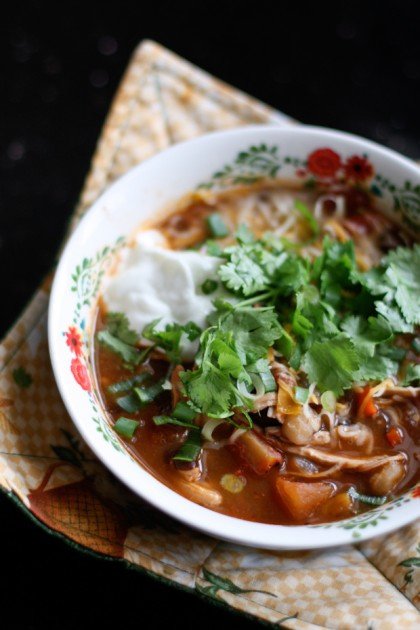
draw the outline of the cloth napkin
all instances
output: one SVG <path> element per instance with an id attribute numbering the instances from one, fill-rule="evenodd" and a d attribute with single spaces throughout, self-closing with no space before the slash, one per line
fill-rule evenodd
<path id="1" fill-rule="evenodd" d="M 419 628 L 420 526 L 416 523 L 392 534 L 360 545 L 304 552 L 274 552 L 232 545 L 194 532 L 165 516 L 127 491 L 94 456 L 78 435 L 63 405 L 56 387 L 49 359 L 46 328 L 50 281 L 48 277 L 0 346 L 0 487 L 36 522 L 78 548 L 117 559 L 123 558 L 152 576 L 223 605 L 283 628 L 307 630 L 314 628 L 371 629 Z M 291 119 L 212 77 L 153 42 L 145 41 L 135 52 L 123 79 L 103 129 L 81 197 L 71 222 L 70 232 L 76 227 L 82 215 L 111 182 L 136 164 L 174 143 L 214 130 L 255 123 L 292 124 Z"/>

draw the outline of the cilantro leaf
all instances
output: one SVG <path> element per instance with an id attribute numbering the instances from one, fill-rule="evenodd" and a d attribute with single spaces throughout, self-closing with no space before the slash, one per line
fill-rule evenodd
<path id="1" fill-rule="evenodd" d="M 413 328 L 412 324 L 408 323 L 405 319 L 398 305 L 394 303 L 387 303 L 384 301 L 376 301 L 375 303 L 376 311 L 385 318 L 388 322 L 393 332 L 401 332 L 399 333 L 413 332 Z"/>
<path id="2" fill-rule="evenodd" d="M 218 271 L 221 280 L 225 283 L 226 287 L 234 292 L 247 296 L 263 291 L 268 287 L 270 280 L 266 270 L 262 265 L 260 257 L 261 251 L 260 246 L 248 245 L 243 245 L 225 250 L 230 256 L 229 262 L 221 265 Z"/>
<path id="3" fill-rule="evenodd" d="M 184 385 L 189 398 L 197 409 L 201 412 L 212 417 L 218 417 L 222 418 L 231 415 L 230 408 L 236 404 L 237 400 L 232 389 L 231 381 L 228 374 L 206 362 L 200 369 L 187 371 L 180 373 L 180 377 Z"/>
<path id="4" fill-rule="evenodd" d="M 128 344 L 111 334 L 109 330 L 102 330 L 97 334 L 97 338 L 100 343 L 122 358 L 125 363 L 129 365 L 137 365 L 141 360 L 142 355 L 136 347 Z"/>
<path id="5" fill-rule="evenodd" d="M 411 385 L 415 383 L 418 384 L 420 381 L 420 364 L 414 364 L 412 363 L 408 365 L 402 385 L 403 384 L 404 386 Z"/>
<path id="6" fill-rule="evenodd" d="M 343 334 L 324 341 L 315 341 L 304 356 L 302 366 L 308 375 L 310 383 L 317 383 L 318 388 L 322 392 L 329 390 L 333 391 L 337 396 L 342 394 L 344 389 L 350 386 L 353 381 L 353 375 L 360 366 L 360 360 L 358 354 L 350 340 Z"/>
<path id="7" fill-rule="evenodd" d="M 181 350 L 180 346 L 182 337 L 185 334 L 190 341 L 196 340 L 201 333 L 201 329 L 193 322 L 191 321 L 184 325 L 175 323 L 166 325 L 162 330 L 156 329 L 161 319 L 156 319 L 143 328 L 142 336 L 161 348 L 168 356 L 172 362 L 179 362 Z"/>
<path id="8" fill-rule="evenodd" d="M 254 362 L 260 358 L 266 356 L 268 349 L 273 346 L 275 341 L 282 336 L 282 331 L 273 307 L 261 308 L 244 307 L 231 310 L 228 314 L 221 317 L 219 321 L 219 329 L 232 337 L 234 346 L 240 360 L 244 363 Z"/>
<path id="9" fill-rule="evenodd" d="M 138 343 L 138 334 L 130 328 L 128 318 L 123 313 L 117 312 L 109 312 L 106 317 L 106 327 L 110 334 L 126 344 L 134 346 Z"/>
<path id="10" fill-rule="evenodd" d="M 374 355 L 376 345 L 389 340 L 392 338 L 392 330 L 387 320 L 382 317 L 369 317 L 367 321 L 359 316 L 350 315 L 345 318 L 341 324 L 341 328 L 363 356 L 370 357 Z"/>

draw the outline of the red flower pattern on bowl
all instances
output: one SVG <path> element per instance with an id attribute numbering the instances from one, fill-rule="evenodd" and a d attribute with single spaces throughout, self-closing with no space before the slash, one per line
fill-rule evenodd
<path id="1" fill-rule="evenodd" d="M 74 326 L 70 326 L 68 330 L 65 334 L 66 338 L 66 344 L 69 346 L 70 350 L 76 354 L 76 356 L 80 356 L 82 349 L 82 340 L 80 334 Z"/>
<path id="2" fill-rule="evenodd" d="M 353 180 L 359 182 L 364 181 L 371 178 L 374 174 L 374 170 L 372 165 L 366 157 L 354 155 L 348 158 L 345 163 L 344 166 L 345 175 L 348 180 Z"/>
<path id="3" fill-rule="evenodd" d="M 334 151 L 328 148 L 321 148 L 312 152 L 308 157 L 307 163 L 308 169 L 313 175 L 322 179 L 327 179 L 334 178 L 337 173 L 340 169 L 342 165 L 341 157 Z"/>
<path id="4" fill-rule="evenodd" d="M 74 358 L 71 363 L 71 370 L 74 377 L 77 383 L 86 391 L 91 391 L 91 385 L 88 373 L 86 367 L 79 358 Z"/>

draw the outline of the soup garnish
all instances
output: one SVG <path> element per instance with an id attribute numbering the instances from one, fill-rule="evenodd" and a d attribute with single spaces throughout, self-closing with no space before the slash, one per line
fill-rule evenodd
<path id="1" fill-rule="evenodd" d="M 420 249 L 408 233 L 376 209 L 370 194 L 354 189 L 320 191 L 293 189 L 279 183 L 275 188 L 254 187 L 191 198 L 151 230 L 142 231 L 103 294 L 97 323 L 96 366 L 99 386 L 113 426 L 134 456 L 165 484 L 199 504 L 236 517 L 263 522 L 289 524 L 317 523 L 341 519 L 382 504 L 418 480 L 419 456 L 419 311 Z"/>

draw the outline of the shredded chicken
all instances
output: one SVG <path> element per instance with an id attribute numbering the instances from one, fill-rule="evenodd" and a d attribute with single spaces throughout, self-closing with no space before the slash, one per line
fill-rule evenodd
<path id="1" fill-rule="evenodd" d="M 329 431 L 324 430 L 320 430 L 313 434 L 313 436 L 311 442 L 312 445 L 320 446 L 324 446 L 330 444 L 331 442 L 331 435 Z"/>
<path id="2" fill-rule="evenodd" d="M 306 413 L 303 411 L 296 415 L 285 416 L 283 423 L 282 432 L 283 436 L 291 442 L 298 445 L 310 444 L 314 434 L 320 430 L 321 426 L 321 420 L 319 416 L 308 407 Z"/>
<path id="3" fill-rule="evenodd" d="M 200 466 L 196 465 L 195 467 L 182 469 L 180 468 L 177 469 L 178 474 L 186 481 L 189 482 L 194 482 L 198 481 L 201 477 L 202 473 Z"/>
<path id="4" fill-rule="evenodd" d="M 182 493 L 191 500 L 209 508 L 215 508 L 221 505 L 222 501 L 222 497 L 221 493 L 214 489 L 203 483 L 180 481 L 178 485 Z"/>
<path id="5" fill-rule="evenodd" d="M 339 464 L 344 470 L 352 470 L 360 472 L 367 472 L 380 467 L 389 462 L 400 462 L 405 461 L 405 456 L 402 452 L 391 455 L 386 454 L 382 455 L 365 456 L 361 457 L 340 455 L 319 450 L 315 448 L 304 446 L 294 446 L 282 442 L 281 445 L 282 450 L 305 457 L 325 466 Z"/>
<path id="6" fill-rule="evenodd" d="M 265 394 L 254 400 L 253 405 L 253 411 L 256 412 L 261 411 L 276 404 L 277 396 L 276 392 L 270 392 Z"/>
<path id="7" fill-rule="evenodd" d="M 271 370 L 274 378 L 279 385 L 279 381 L 283 382 L 291 388 L 295 387 L 297 383 L 295 374 L 293 373 L 291 368 L 286 367 L 285 365 L 279 362 L 275 361 L 271 365 Z"/>

